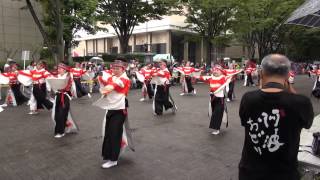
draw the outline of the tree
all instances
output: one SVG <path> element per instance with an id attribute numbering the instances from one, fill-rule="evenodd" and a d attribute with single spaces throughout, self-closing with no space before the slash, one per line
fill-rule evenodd
<path id="1" fill-rule="evenodd" d="M 186 18 L 186 22 L 190 25 L 188 27 L 197 32 L 203 37 L 206 42 L 208 50 L 207 53 L 207 64 L 211 64 L 212 60 L 212 48 L 214 39 L 219 36 L 226 34 L 227 30 L 230 29 L 233 20 L 233 16 L 235 11 L 235 2 L 232 0 L 187 0 L 186 3 L 187 11 L 185 15 L 187 19 Z"/>
<path id="2" fill-rule="evenodd" d="M 63 0 L 62 3 L 63 8 L 62 9 L 61 15 L 63 23 L 63 28 L 64 50 L 64 57 L 70 61 L 71 57 L 71 51 L 72 45 L 78 45 L 73 39 L 75 34 L 81 29 L 85 30 L 90 33 L 95 33 L 95 19 L 93 15 L 95 12 L 97 5 L 97 0 Z M 55 16 L 50 16 L 45 19 L 45 24 L 49 27 L 54 27 L 54 23 Z M 51 7 L 46 7 L 47 13 Z"/>
<path id="3" fill-rule="evenodd" d="M 39 15 L 37 15 L 30 0 L 26 0 L 27 6 L 44 39 L 44 43 L 48 48 L 53 55 L 56 62 L 65 60 L 65 57 L 70 60 L 71 54 L 71 47 L 77 43 L 73 41 L 74 34 L 81 29 L 87 30 L 88 32 L 93 33 L 95 32 L 95 21 L 93 15 L 96 9 L 97 4 L 97 0 L 34 0 L 42 5 L 43 13 L 41 16 L 43 20 L 43 24 L 39 19 Z"/>
<path id="4" fill-rule="evenodd" d="M 292 11 L 296 9 L 302 2 L 302 0 L 240 0 L 237 8 L 236 15 L 236 22 L 233 28 L 239 40 L 244 43 L 250 53 L 249 56 L 253 57 L 253 53 L 257 45 L 258 50 L 259 54 L 259 58 L 261 59 L 268 54 L 277 52 L 278 53 L 284 53 L 284 39 L 287 28 L 284 24 L 285 20 L 288 18 Z"/>
<path id="5" fill-rule="evenodd" d="M 133 31 L 134 27 L 138 25 L 139 23 L 143 23 L 152 19 L 161 19 L 163 15 L 171 14 L 173 8 L 178 8 L 176 0 L 129 0 L 99 0 L 99 3 L 97 11 L 97 19 L 105 24 L 111 25 L 115 31 L 119 39 L 120 45 L 120 53 L 128 53 L 128 43 Z"/>

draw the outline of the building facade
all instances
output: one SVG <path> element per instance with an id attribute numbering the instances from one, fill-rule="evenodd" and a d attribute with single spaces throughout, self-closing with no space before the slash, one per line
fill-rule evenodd
<path id="1" fill-rule="evenodd" d="M 144 52 L 151 52 L 157 54 L 172 54 L 177 61 L 186 60 L 194 62 L 205 62 L 207 58 L 207 50 L 206 45 L 203 40 L 197 34 L 186 28 L 185 17 L 178 15 L 174 15 L 170 16 L 165 16 L 160 20 L 153 20 L 136 26 L 129 41 L 129 53 Z M 105 53 L 111 54 L 120 53 L 120 44 L 115 32 L 110 26 L 107 26 L 108 32 L 100 32 L 95 35 L 84 35 L 83 37 L 75 39 L 79 42 L 78 46 L 73 48 L 73 54 L 77 56 L 98 56 Z M 213 59 L 224 57 L 238 58 L 244 56 L 246 52 L 241 45 L 233 45 L 233 46 L 221 49 L 214 49 L 212 56 Z"/>
<path id="2" fill-rule="evenodd" d="M 21 58 L 22 51 L 25 50 L 31 51 L 30 57 L 31 56 L 35 57 L 34 58 L 38 57 L 39 53 L 42 48 L 43 41 L 40 33 L 29 11 L 26 7 L 25 1 L 11 0 L 0 0 L 0 61 L 4 61 L 8 58 L 12 58 L 16 60 L 20 60 Z M 41 7 L 37 4 L 34 4 L 34 8 L 38 13 Z"/>

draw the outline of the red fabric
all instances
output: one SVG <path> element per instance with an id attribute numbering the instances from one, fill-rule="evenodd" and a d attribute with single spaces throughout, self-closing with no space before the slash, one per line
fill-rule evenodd
<path id="1" fill-rule="evenodd" d="M 120 79 L 124 85 L 124 87 L 120 87 L 119 85 L 114 82 L 113 83 L 113 78 L 111 77 L 109 77 L 107 81 L 103 80 L 100 76 L 99 78 L 101 79 L 99 79 L 104 86 L 111 85 L 113 86 L 115 91 L 119 93 L 121 93 L 127 95 L 129 91 L 130 87 L 130 83 L 131 83 L 129 79 L 121 77 Z"/>
<path id="2" fill-rule="evenodd" d="M 85 74 L 86 71 L 82 70 L 84 69 L 76 68 L 71 68 L 70 73 L 74 74 L 73 75 L 73 77 L 78 78 L 79 78 L 84 74 Z"/>
<path id="3" fill-rule="evenodd" d="M 145 77 L 146 80 L 150 80 L 152 78 L 153 72 L 155 70 L 143 68 L 138 72 L 141 74 Z"/>
<path id="4" fill-rule="evenodd" d="M 169 71 L 167 70 L 169 69 L 165 69 L 163 70 L 159 70 L 153 73 L 155 74 L 152 75 L 156 76 L 160 76 L 159 77 L 168 79 L 168 81 L 171 77 L 171 75 Z"/>
<path id="5" fill-rule="evenodd" d="M 6 73 L 2 73 L 2 75 L 9 78 L 9 84 L 16 84 L 17 82 L 17 73 L 13 72 L 8 72 Z"/>
<path id="6" fill-rule="evenodd" d="M 225 83 L 226 83 L 226 79 L 225 76 L 222 76 L 213 78 L 211 77 L 205 80 L 202 75 L 201 77 L 200 75 L 200 80 L 201 80 L 207 83 L 208 85 L 209 83 L 210 88 L 210 92 L 214 92 Z"/>

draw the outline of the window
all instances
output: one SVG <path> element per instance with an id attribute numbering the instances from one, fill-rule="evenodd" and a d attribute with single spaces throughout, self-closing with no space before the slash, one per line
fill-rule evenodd
<path id="1" fill-rule="evenodd" d="M 113 54 L 117 54 L 118 52 L 118 47 L 112 47 L 111 50 L 112 55 Z"/>
<path id="2" fill-rule="evenodd" d="M 165 54 L 166 52 L 166 43 L 160 43 L 158 44 L 152 44 L 152 48 L 151 48 L 153 53 L 161 54 Z"/>

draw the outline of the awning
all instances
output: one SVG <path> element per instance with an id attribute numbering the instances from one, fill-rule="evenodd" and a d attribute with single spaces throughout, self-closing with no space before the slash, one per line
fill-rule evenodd
<path id="1" fill-rule="evenodd" d="M 320 27 L 320 0 L 306 0 L 306 2 L 293 12 L 291 16 L 286 22 L 286 24 L 290 24 L 301 25 L 309 27 Z"/>

